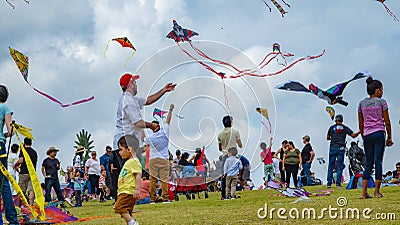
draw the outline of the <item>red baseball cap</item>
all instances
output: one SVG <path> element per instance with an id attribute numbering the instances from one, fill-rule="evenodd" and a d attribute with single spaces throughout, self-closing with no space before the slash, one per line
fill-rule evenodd
<path id="1" fill-rule="evenodd" d="M 131 80 L 136 80 L 140 78 L 140 76 L 138 75 L 134 75 L 127 73 L 125 74 L 123 74 L 120 79 L 120 85 L 122 88 L 126 88 Z"/>

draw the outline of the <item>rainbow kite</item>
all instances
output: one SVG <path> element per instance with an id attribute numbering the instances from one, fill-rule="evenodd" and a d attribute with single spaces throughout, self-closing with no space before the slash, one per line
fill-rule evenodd
<path id="1" fill-rule="evenodd" d="M 31 85 L 28 80 L 28 76 L 29 58 L 25 55 L 18 51 L 10 47 L 9 48 L 11 57 L 12 57 L 27 84 L 35 91 L 45 97 L 58 104 L 63 108 L 83 103 L 88 102 L 94 99 L 94 95 L 88 98 L 76 101 L 71 103 L 65 104 L 60 101 L 59 100 L 44 92 L 39 90 Z"/>

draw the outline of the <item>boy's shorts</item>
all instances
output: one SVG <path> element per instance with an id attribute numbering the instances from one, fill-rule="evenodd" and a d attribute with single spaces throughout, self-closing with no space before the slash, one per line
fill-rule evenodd
<path id="1" fill-rule="evenodd" d="M 136 201 L 133 196 L 132 194 L 121 193 L 120 195 L 119 193 L 117 200 L 115 204 L 114 211 L 115 213 L 120 214 L 125 213 L 129 213 L 132 217 L 132 212 Z"/>

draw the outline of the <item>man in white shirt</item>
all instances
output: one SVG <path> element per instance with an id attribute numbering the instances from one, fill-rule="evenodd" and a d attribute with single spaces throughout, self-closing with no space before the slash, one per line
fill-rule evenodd
<path id="1" fill-rule="evenodd" d="M 171 104 L 166 120 L 159 130 L 152 133 L 145 137 L 145 143 L 150 145 L 149 167 L 150 183 L 150 202 L 155 204 L 156 198 L 156 188 L 158 180 L 159 180 L 161 184 L 162 194 L 162 198 L 163 202 L 168 202 L 168 183 L 170 170 L 169 157 L 169 148 L 168 150 L 169 142 L 169 127 L 172 115 L 172 112 L 174 108 L 174 104 Z M 159 125 L 158 121 L 154 121 L 151 123 Z"/>
<path id="2" fill-rule="evenodd" d="M 118 149 L 117 143 L 120 138 L 126 135 L 135 135 L 139 141 L 139 147 L 143 147 L 142 136 L 142 130 L 147 127 L 153 131 L 157 131 L 161 128 L 157 124 L 144 121 L 141 114 L 141 110 L 145 105 L 149 105 L 155 102 L 159 99 L 166 93 L 174 90 L 176 84 L 170 83 L 166 84 L 165 87 L 154 94 L 144 98 L 136 96 L 137 92 L 137 85 L 135 81 L 139 79 L 139 75 L 134 75 L 127 73 L 122 75 L 120 79 L 120 85 L 122 89 L 123 93 L 119 101 L 117 112 L 116 133 L 113 145 L 114 149 Z M 137 152 L 138 159 L 141 159 L 141 151 L 140 148 Z"/>

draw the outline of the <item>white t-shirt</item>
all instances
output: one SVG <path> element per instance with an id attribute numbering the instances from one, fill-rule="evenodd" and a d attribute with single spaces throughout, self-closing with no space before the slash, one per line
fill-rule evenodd
<path id="1" fill-rule="evenodd" d="M 18 153 L 14 153 L 10 152 L 8 156 L 7 164 L 7 168 L 11 175 L 16 176 L 17 171 L 13 169 L 14 164 L 18 161 L 19 157 L 19 154 Z"/>
<path id="2" fill-rule="evenodd" d="M 121 97 L 119 101 L 117 112 L 116 131 L 116 135 L 114 136 L 114 140 L 113 145 L 114 149 L 118 149 L 118 140 L 125 135 L 132 134 L 136 136 L 139 141 L 139 147 L 143 146 L 142 139 L 142 128 L 137 127 L 133 124 L 143 119 L 142 118 L 141 111 L 146 102 L 145 98 L 134 96 L 128 92 L 124 92 Z"/>
<path id="3" fill-rule="evenodd" d="M 279 164 L 279 159 L 275 158 L 273 158 L 274 173 L 280 173 Z"/>
<path id="4" fill-rule="evenodd" d="M 89 174 L 101 175 L 101 170 L 100 161 L 99 159 L 95 160 L 94 160 L 91 158 L 86 161 L 85 166 L 88 167 L 88 174 L 91 175 Z"/>
<path id="5" fill-rule="evenodd" d="M 145 139 L 145 143 L 150 145 L 150 154 L 149 159 L 152 160 L 150 159 L 158 158 L 169 159 L 169 151 L 168 147 L 169 143 L 169 134 L 170 126 L 166 123 L 165 123 L 161 126 L 160 130 L 154 133 L 147 135 Z"/>

